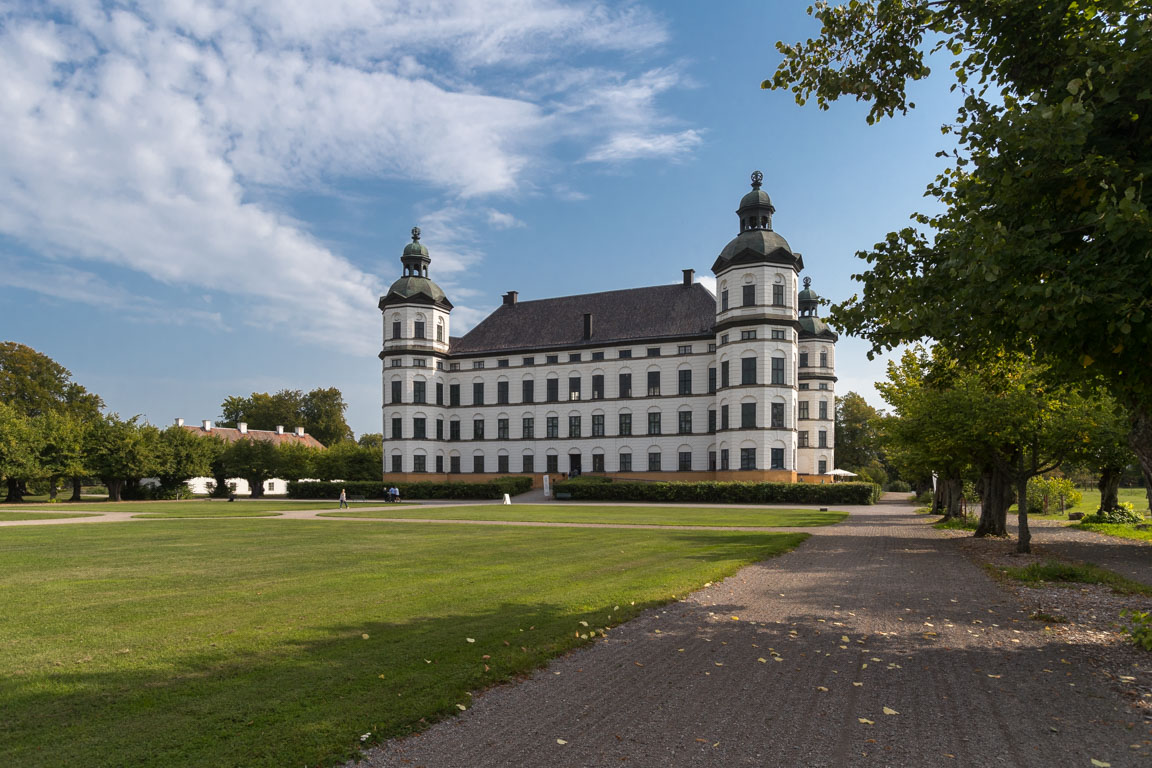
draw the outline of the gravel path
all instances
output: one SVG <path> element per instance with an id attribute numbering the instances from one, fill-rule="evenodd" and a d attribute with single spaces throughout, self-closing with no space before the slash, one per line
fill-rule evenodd
<path id="1" fill-rule="evenodd" d="M 478 694 L 470 710 L 419 735 L 373 749 L 361 765 L 374 767 L 641 766 L 1094 766 L 1093 759 L 1115 766 L 1152 766 L 1151 728 L 1086 660 L 1092 648 L 1062 643 L 1025 615 L 1019 603 L 905 505 L 856 508 L 847 522 L 819 530 L 795 552 L 747 568 L 727 580 L 610 631 L 607 639 L 555 661 L 525 681 Z"/>

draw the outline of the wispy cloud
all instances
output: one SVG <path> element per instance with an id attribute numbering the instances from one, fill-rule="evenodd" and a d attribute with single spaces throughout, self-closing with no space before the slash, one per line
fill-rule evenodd
<path id="1" fill-rule="evenodd" d="M 471 228 L 484 223 L 498 229 L 522 225 L 513 215 L 483 206 L 457 207 L 461 200 L 511 195 L 534 186 L 533 174 L 548 166 L 548 148 L 559 141 L 580 141 L 587 160 L 604 164 L 683 155 L 701 142 L 697 130 L 674 125 L 655 105 L 660 94 L 684 84 L 674 67 L 628 73 L 630 55 L 660 46 L 668 37 L 664 22 L 642 6 L 544 0 L 432 0 L 422 3 L 182 2 L 126 5 L 64 0 L 7 10 L 0 31 L 0 69 L 5 75 L 5 97 L 0 100 L 0 231 L 26 249 L 56 260 L 55 266 L 8 271 L 5 284 L 53 295 L 90 295 L 84 281 L 113 280 L 99 264 L 132 270 L 163 284 L 241 297 L 242 316 L 234 322 L 281 328 L 299 338 L 364 353 L 379 343 L 370 308 L 385 285 L 332 250 L 260 192 L 312 189 L 339 178 L 399 179 L 436 191 L 442 208 L 420 219 L 436 249 L 437 271 L 450 280 L 483 258 Z M 620 69 L 568 66 L 588 52 L 620 60 Z M 199 309 L 196 321 L 227 326 L 224 316 Z M 537 76 L 544 61 L 563 74 L 550 84 Z"/>

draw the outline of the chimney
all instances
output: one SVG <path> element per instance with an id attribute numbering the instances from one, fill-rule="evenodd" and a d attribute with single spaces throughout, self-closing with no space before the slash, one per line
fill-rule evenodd
<path id="1" fill-rule="evenodd" d="M 689 287 L 693 284 L 694 280 L 694 269 L 682 269 L 683 277 L 683 284 L 685 287 Z"/>
<path id="2" fill-rule="evenodd" d="M 178 427 L 183 427 L 185 422 L 183 418 L 176 418 L 175 421 L 175 425 Z"/>
<path id="3" fill-rule="evenodd" d="M 281 425 L 277 425 L 276 428 L 276 434 L 281 435 L 284 433 L 284 427 Z"/>
<path id="4" fill-rule="evenodd" d="M 508 291 L 503 297 L 503 305 L 515 306 L 517 304 L 518 296 L 518 291 Z"/>
<path id="5" fill-rule="evenodd" d="M 295 435 L 302 438 L 305 434 L 304 428 L 299 426 L 295 428 Z"/>
<path id="6" fill-rule="evenodd" d="M 592 338 L 592 331 L 593 327 L 592 322 L 592 313 L 585 313 L 583 316 L 583 337 L 586 341 Z"/>
<path id="7" fill-rule="evenodd" d="M 208 432 L 212 432 L 213 424 L 211 420 L 202 420 L 202 427 L 203 431 Z"/>
<path id="8" fill-rule="evenodd" d="M 237 422 L 238 429 L 241 434 L 247 434 L 248 430 L 248 424 L 245 422 Z"/>

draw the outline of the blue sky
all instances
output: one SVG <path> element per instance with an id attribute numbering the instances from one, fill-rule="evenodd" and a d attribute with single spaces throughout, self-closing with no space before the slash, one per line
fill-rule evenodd
<path id="1" fill-rule="evenodd" d="M 850 276 L 864 266 L 853 254 L 907 223 L 912 210 L 934 211 L 922 190 L 942 165 L 934 153 L 947 145 L 938 128 L 956 112 L 945 73 L 916 85 L 912 114 L 867 127 L 864 105 L 842 101 L 827 112 L 758 87 L 779 62 L 774 42 L 802 40 L 819 32 L 801 2 L 558 3 L 548 0 L 298 3 L 279 2 L 118 4 L 77 2 L 0 3 L 0 70 L 6 73 L 0 108 L 0 337 L 29 345 L 56 359 L 121 415 L 142 414 L 155 424 L 217 417 L 225 396 L 261 391 L 337 386 L 349 402 L 348 421 L 357 434 L 380 431 L 378 295 L 400 274 L 399 256 L 413 224 L 421 226 L 432 257 L 431 272 L 455 304 L 453 335 L 469 328 L 515 289 L 522 300 L 679 281 L 683 267 L 709 278 L 713 258 L 738 231 L 734 209 L 757 168 L 777 209 L 773 226 L 802 254 L 816 291 L 836 302 L 855 292 Z M 863 342 L 845 338 L 839 343 L 839 393 L 855 390 L 882 406 L 870 384 L 884 375 L 883 361 L 867 361 Z"/>

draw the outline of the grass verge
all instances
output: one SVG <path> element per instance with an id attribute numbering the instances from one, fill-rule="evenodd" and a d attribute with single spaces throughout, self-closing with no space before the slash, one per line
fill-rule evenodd
<path id="1" fill-rule="evenodd" d="M 1092 564 L 1073 564 L 1050 560 L 1021 567 L 1006 567 L 987 566 L 993 573 L 1022 582 L 1031 586 L 1038 586 L 1051 583 L 1060 584 L 1098 584 L 1110 587 L 1115 594 L 1129 594 L 1152 595 L 1152 588 L 1116 573 Z"/>
<path id="2" fill-rule="evenodd" d="M 222 499 L 199 499 L 183 501 L 93 502 L 78 502 L 69 504 L 67 508 L 95 512 L 132 512 L 136 517 L 165 518 L 267 516 L 278 512 L 297 510 L 337 509 L 337 502 L 302 502 L 278 500 L 244 500 L 230 503 Z M 61 512 L 61 505 L 57 504 L 49 507 L 21 507 L 20 510 Z"/>
<path id="3" fill-rule="evenodd" d="M 598 628 L 614 626 L 641 612 L 799 544 L 807 535 L 746 532 L 552 529 L 403 524 L 374 527 L 351 521 L 267 523 L 241 520 L 223 527 L 212 521 L 176 520 L 149 525 L 23 527 L 0 530 L 0 582 L 7 586 L 0 638 L 0 751 L 10 766 L 242 766 L 333 765 L 358 754 L 360 734 L 371 733 L 370 742 L 408 733 L 471 704 L 467 693 L 513 678 L 582 643 Z"/>
<path id="4" fill-rule="evenodd" d="M 99 516 L 94 514 L 78 512 L 51 512 L 27 511 L 20 509 L 8 509 L 0 508 L 0 521 L 11 521 L 32 520 L 62 518 L 78 518 Z"/>
<path id="5" fill-rule="evenodd" d="M 847 517 L 847 513 L 835 511 L 824 512 L 808 509 L 728 508 L 642 506 L 516 505 L 474 505 L 447 507 L 350 511 L 323 513 L 325 517 L 453 519 L 488 521 L 593 523 L 711 526 L 809 527 L 834 524 Z"/>
<path id="6" fill-rule="evenodd" d="M 948 520 L 943 519 L 933 524 L 933 528 L 944 530 L 962 530 L 975 531 L 978 527 L 979 523 L 979 519 L 974 517 L 961 517 Z"/>
<path id="7" fill-rule="evenodd" d="M 1067 527 L 1095 532 L 1111 536 L 1135 540 L 1152 541 L 1152 529 L 1137 529 L 1134 525 L 1078 523 Z"/>

